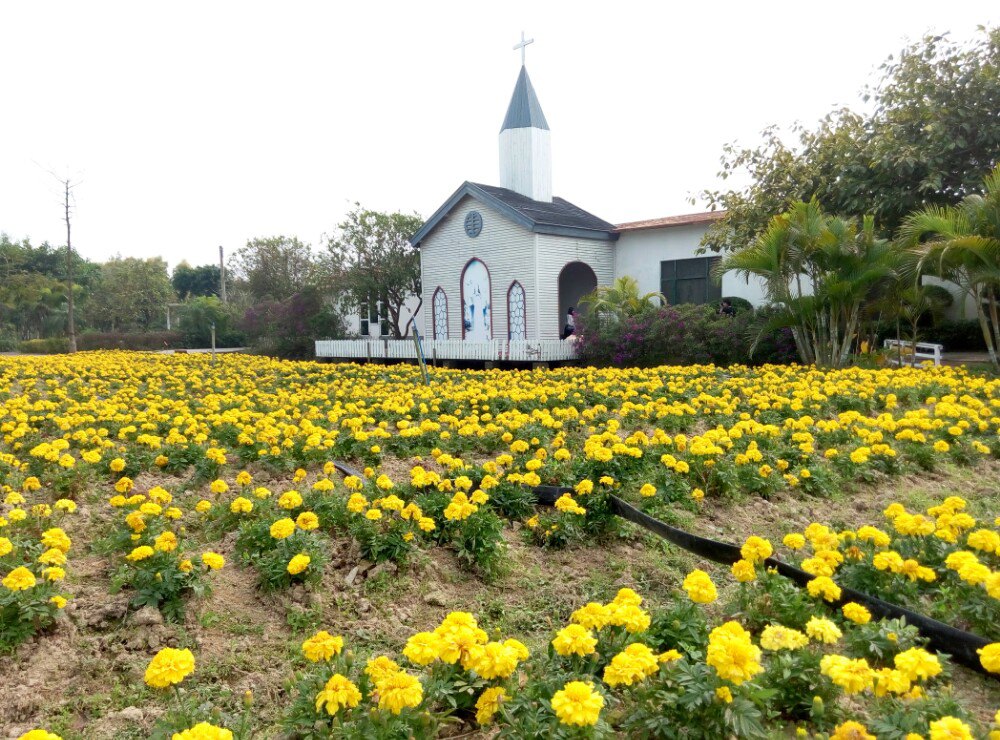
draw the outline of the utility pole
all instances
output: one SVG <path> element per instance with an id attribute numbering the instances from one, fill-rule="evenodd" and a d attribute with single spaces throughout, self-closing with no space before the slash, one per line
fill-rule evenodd
<path id="1" fill-rule="evenodd" d="M 70 196 L 71 182 L 67 179 L 62 182 L 64 186 L 64 199 L 65 219 L 67 231 L 67 265 L 68 293 L 68 347 L 70 354 L 77 351 L 74 315 L 74 300 L 73 263 L 71 241 Z"/>
<path id="2" fill-rule="evenodd" d="M 226 283 L 226 275 L 222 245 L 219 246 L 220 264 L 220 298 L 223 304 L 227 304 Z"/>

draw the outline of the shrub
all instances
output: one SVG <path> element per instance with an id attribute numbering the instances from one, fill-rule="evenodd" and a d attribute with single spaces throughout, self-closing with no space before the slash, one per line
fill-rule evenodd
<path id="1" fill-rule="evenodd" d="M 161 331 L 157 332 L 130 333 L 112 332 L 86 332 L 79 338 L 78 349 L 85 350 L 117 349 L 134 350 L 156 350 L 179 347 L 183 345 L 183 336 L 180 332 L 172 331 Z"/>
<path id="2" fill-rule="evenodd" d="M 69 351 L 68 339 L 64 337 L 51 337 L 51 338 L 27 340 L 19 343 L 18 349 L 21 353 L 30 354 L 56 354 L 65 353 Z"/>
<path id="3" fill-rule="evenodd" d="M 592 314 L 585 317 L 580 343 L 581 357 L 586 361 L 598 365 L 635 366 L 648 367 L 669 364 L 707 364 L 726 365 L 741 363 L 790 362 L 796 355 L 790 335 L 780 332 L 763 336 L 752 357 L 750 350 L 766 323 L 767 312 L 738 311 L 735 316 L 720 316 L 714 306 L 685 304 L 654 309 L 620 321 L 602 321 Z"/>
<path id="4" fill-rule="evenodd" d="M 238 347 L 244 344 L 245 336 L 235 325 L 236 321 L 230 308 L 214 296 L 194 298 L 185 303 L 180 313 L 180 326 L 186 346 L 203 348 L 211 346 L 211 326 L 215 323 L 217 347 Z"/>
<path id="5" fill-rule="evenodd" d="M 261 353 L 291 359 L 313 358 L 315 349 L 315 339 L 344 337 L 345 329 L 343 319 L 326 301 L 318 289 L 307 288 L 282 301 L 264 302 L 248 309 L 242 321 L 242 327 L 254 349 Z"/>
<path id="6" fill-rule="evenodd" d="M 968 351 L 985 352 L 986 348 L 984 336 L 978 320 L 972 320 L 945 321 L 935 326 L 923 329 L 918 338 L 922 341 L 944 345 L 945 351 Z"/>

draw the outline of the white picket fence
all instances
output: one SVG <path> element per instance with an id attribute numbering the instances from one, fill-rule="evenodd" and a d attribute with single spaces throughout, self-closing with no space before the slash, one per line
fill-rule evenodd
<path id="1" fill-rule="evenodd" d="M 517 361 L 524 362 L 542 362 L 575 360 L 577 356 L 575 341 L 546 340 L 507 341 L 503 340 L 479 341 L 422 339 L 422 346 L 425 359 L 428 363 L 438 360 L 465 360 L 489 362 Z M 316 340 L 316 358 L 380 360 L 416 359 L 416 349 L 412 339 L 399 340 L 370 338 L 353 340 Z"/>

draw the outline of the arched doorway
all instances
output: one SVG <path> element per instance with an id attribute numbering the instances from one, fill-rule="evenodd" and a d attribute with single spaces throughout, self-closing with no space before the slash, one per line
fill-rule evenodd
<path id="1" fill-rule="evenodd" d="M 559 303 L 558 330 L 561 337 L 569 307 L 574 307 L 577 311 L 581 311 L 580 298 L 594 291 L 597 287 L 597 277 L 591 267 L 585 263 L 577 261 L 568 263 L 561 271 L 558 279 Z"/>

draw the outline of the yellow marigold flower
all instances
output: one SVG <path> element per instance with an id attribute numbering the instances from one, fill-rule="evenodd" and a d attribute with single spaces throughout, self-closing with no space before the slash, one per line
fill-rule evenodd
<path id="1" fill-rule="evenodd" d="M 150 546 L 138 546 L 131 551 L 126 557 L 127 560 L 134 562 L 138 562 L 152 557 L 155 553 L 154 548 Z"/>
<path id="2" fill-rule="evenodd" d="M 42 533 L 41 540 L 42 544 L 47 548 L 53 548 L 58 549 L 65 553 L 68 552 L 71 546 L 71 540 L 61 528 L 51 528 Z"/>
<path id="3" fill-rule="evenodd" d="M 575 622 L 560 630 L 552 641 L 552 646 L 559 655 L 566 656 L 573 655 L 586 656 L 596 652 L 597 641 L 590 630 Z"/>
<path id="4" fill-rule="evenodd" d="M 421 704 L 423 697 L 422 685 L 417 678 L 407 673 L 400 671 L 387 676 L 376 684 L 379 695 L 379 701 L 378 705 L 380 709 L 389 709 L 393 714 L 398 715 L 406 708 L 415 708 Z"/>
<path id="5" fill-rule="evenodd" d="M 756 572 L 752 561 L 741 559 L 732 564 L 731 571 L 736 580 L 741 583 L 750 582 L 756 579 Z"/>
<path id="6" fill-rule="evenodd" d="M 795 550 L 801 549 L 805 544 L 805 538 L 803 535 L 796 533 L 788 533 L 783 539 L 783 544 L 790 549 Z"/>
<path id="7" fill-rule="evenodd" d="M 733 697 L 731 690 L 728 686 L 722 686 L 715 689 L 715 694 L 717 698 L 725 703 L 732 703 Z"/>
<path id="8" fill-rule="evenodd" d="M 632 643 L 621 652 L 614 656 L 604 671 L 603 679 L 609 686 L 630 685 L 639 682 L 658 671 L 659 665 L 657 657 L 649 647 L 641 643 Z"/>
<path id="9" fill-rule="evenodd" d="M 591 480 L 585 479 L 577 483 L 573 490 L 579 495 L 586 495 L 592 493 L 594 488 L 594 484 Z"/>
<path id="10" fill-rule="evenodd" d="M 608 607 L 599 603 L 591 602 L 577 609 L 571 616 L 571 620 L 575 623 L 589 629 L 603 629 L 609 622 L 611 614 Z"/>
<path id="11" fill-rule="evenodd" d="M 509 697 L 503 687 L 491 687 L 484 690 L 478 699 L 475 705 L 476 709 L 476 720 L 481 725 L 489 724 L 503 702 Z"/>
<path id="12" fill-rule="evenodd" d="M 210 485 L 210 491 L 215 494 L 221 494 L 225 493 L 229 490 L 229 486 L 224 480 L 220 479 L 213 480 Z"/>
<path id="13" fill-rule="evenodd" d="M 381 509 L 373 508 L 368 510 L 365 514 L 366 519 L 373 521 L 376 521 L 382 518 L 382 514 Z"/>
<path id="14" fill-rule="evenodd" d="M 691 498 L 696 501 L 700 501 L 704 499 L 705 493 L 703 489 L 699 488 L 694 488 L 691 492 Z"/>
<path id="15" fill-rule="evenodd" d="M 163 532 L 154 539 L 154 544 L 155 550 L 163 552 L 172 552 L 178 547 L 178 540 L 176 534 L 173 532 L 168 530 Z"/>
<path id="16" fill-rule="evenodd" d="M 296 519 L 296 523 L 297 527 L 305 531 L 309 531 L 317 529 L 319 525 L 319 520 L 317 515 L 311 511 L 306 511 L 299 514 Z"/>
<path id="17" fill-rule="evenodd" d="M 821 597 L 829 602 L 833 602 L 839 599 L 841 595 L 841 589 L 832 579 L 826 576 L 818 576 L 807 583 L 807 589 L 810 595 L 814 597 Z"/>
<path id="18" fill-rule="evenodd" d="M 252 477 L 249 472 L 244 470 L 239 473 L 236 477 L 236 483 L 240 486 L 248 486 L 252 481 Z"/>
<path id="19" fill-rule="evenodd" d="M 827 619 L 814 616 L 810 618 L 805 627 L 806 634 L 812 639 L 827 644 L 834 644 L 842 637 L 842 633 L 835 623 Z"/>
<path id="20" fill-rule="evenodd" d="M 145 672 L 144 681 L 153 688 L 164 688 L 181 683 L 195 668 L 195 658 L 189 649 L 164 648 L 159 651 L 150 662 Z"/>
<path id="21" fill-rule="evenodd" d="M 570 681 L 563 688 L 555 693 L 550 703 L 553 710 L 561 723 L 570 726 L 592 726 L 597 722 L 604 703 L 604 697 L 593 689 L 592 684 L 576 681 Z"/>
<path id="22" fill-rule="evenodd" d="M 738 685 L 764 670 L 760 663 L 761 653 L 760 649 L 752 644 L 750 635 L 736 621 L 729 621 L 711 631 L 706 656 L 706 663 L 715 669 L 720 678 L 730 681 Z"/>
<path id="23" fill-rule="evenodd" d="M 289 518 L 284 518 L 276 521 L 270 526 L 269 532 L 271 537 L 275 539 L 283 539 L 288 537 L 295 532 L 296 526 L 294 521 Z"/>
<path id="24" fill-rule="evenodd" d="M 441 640 L 433 632 L 420 632 L 411 636 L 403 650 L 403 655 L 416 665 L 425 666 L 433 662 L 439 658 L 442 647 Z"/>
<path id="25" fill-rule="evenodd" d="M 241 514 L 250 513 L 253 509 L 253 501 L 241 496 L 233 500 L 230 505 L 230 511 L 235 514 Z"/>
<path id="26" fill-rule="evenodd" d="M 977 650 L 981 664 L 988 672 L 995 673 L 1000 673 L 1000 642 L 995 642 Z"/>
<path id="27" fill-rule="evenodd" d="M 207 722 L 200 722 L 192 727 L 181 732 L 172 734 L 172 740 L 233 740 L 233 734 L 230 730 L 213 725 Z"/>
<path id="28" fill-rule="evenodd" d="M 110 506 L 115 508 L 119 508 L 123 507 L 128 503 L 125 497 L 121 495 L 117 495 L 110 498 L 108 502 Z"/>
<path id="29" fill-rule="evenodd" d="M 687 575 L 682 585 L 692 602 L 705 604 L 715 601 L 717 597 L 717 590 L 707 573 L 699 569 L 696 569 Z"/>
<path id="30" fill-rule="evenodd" d="M 773 549 L 769 541 L 757 536 L 750 536 L 745 542 L 741 549 L 741 553 L 744 559 L 754 564 L 762 562 L 771 556 Z"/>
<path id="31" fill-rule="evenodd" d="M 0 537 L 0 557 L 6 556 L 8 554 L 13 551 L 13 545 L 10 539 L 6 537 Z M 56 552 L 65 557 L 60 550 L 50 550 L 39 557 L 40 562 L 47 562 L 41 559 L 45 557 L 51 552 Z"/>
<path id="32" fill-rule="evenodd" d="M 271 495 L 271 491 L 265 487 L 256 487 L 253 492 L 255 497 L 259 499 L 266 499 Z"/>
<path id="33" fill-rule="evenodd" d="M 201 558 L 203 563 L 211 570 L 217 570 L 222 568 L 225 563 L 223 556 L 214 552 L 209 551 L 202 554 Z"/>
<path id="34" fill-rule="evenodd" d="M 326 683 L 323 690 L 318 693 L 315 702 L 316 712 L 324 708 L 329 715 L 334 715 L 342 708 L 353 708 L 359 705 L 362 698 L 362 694 L 355 684 L 342 674 L 336 673 Z"/>
<path id="35" fill-rule="evenodd" d="M 179 563 L 178 568 L 181 572 L 188 573 L 192 572 L 193 568 L 193 562 L 189 559 L 184 559 Z"/>
<path id="36" fill-rule="evenodd" d="M 56 509 L 64 511 L 68 513 L 74 513 L 77 509 L 77 505 L 75 501 L 63 498 L 56 501 L 55 506 Z"/>
<path id="37" fill-rule="evenodd" d="M 67 602 L 66 598 L 60 595 L 55 595 L 49 598 L 49 602 L 53 604 L 57 609 L 62 609 L 66 606 Z"/>
<path id="38" fill-rule="evenodd" d="M 649 483 L 645 483 L 640 489 L 639 493 L 644 497 L 651 497 L 656 495 L 657 491 L 656 487 Z"/>
<path id="39" fill-rule="evenodd" d="M 328 661 L 333 657 L 340 654 L 345 643 L 341 636 L 334 636 L 322 629 L 303 642 L 301 647 L 304 657 L 311 662 Z"/>
<path id="40" fill-rule="evenodd" d="M 469 659 L 463 663 L 463 667 L 473 670 L 480 676 L 489 680 L 497 678 L 507 678 L 515 671 L 518 661 L 518 650 L 513 646 L 499 642 L 488 642 L 484 645 L 478 646 L 470 651 Z"/>
<path id="41" fill-rule="evenodd" d="M 402 670 L 396 662 L 385 656 L 379 656 L 368 661 L 364 670 L 373 683 L 377 684 L 385 678 Z"/>
<path id="42" fill-rule="evenodd" d="M 821 672 L 826 675 L 837 685 L 844 689 L 846 694 L 856 694 L 872 687 L 874 679 L 874 673 L 865 659 L 850 659 L 841 655 L 832 654 L 823 656 L 821 660 Z"/>
<path id="43" fill-rule="evenodd" d="M 24 591 L 36 585 L 36 579 L 33 573 L 23 565 L 13 570 L 5 577 L 0 582 L 3 586 L 12 591 Z"/>
<path id="44" fill-rule="evenodd" d="M 942 668 L 937 656 L 921 648 L 913 647 L 894 656 L 894 666 L 906 675 L 913 681 L 935 677 L 941 673 Z"/>
<path id="45" fill-rule="evenodd" d="M 194 508 L 196 512 L 201 513 L 206 513 L 212 508 L 212 504 L 209 500 L 202 499 L 197 502 Z"/>
<path id="46" fill-rule="evenodd" d="M 891 694 L 901 695 L 907 692 L 911 689 L 911 679 L 903 672 L 896 669 L 882 668 L 875 671 L 875 675 L 874 692 L 876 697 L 881 697 Z"/>
<path id="47" fill-rule="evenodd" d="M 865 726 L 857 721 L 849 720 L 837 726 L 831 735 L 829 740 L 876 740 L 876 736 L 870 734 Z"/>
<path id="48" fill-rule="evenodd" d="M 435 523 L 433 519 L 429 517 L 423 517 L 423 516 L 418 519 L 418 526 L 422 531 L 427 532 L 433 531 L 436 527 Z"/>
<path id="49" fill-rule="evenodd" d="M 307 569 L 311 561 L 309 555 L 300 553 L 292 557 L 287 566 L 287 572 L 291 575 L 298 575 Z"/>
<path id="50" fill-rule="evenodd" d="M 772 651 L 796 649 L 807 645 L 809 641 L 805 633 L 779 625 L 768 625 L 762 632 L 760 638 L 760 644 L 762 648 Z"/>
<path id="51" fill-rule="evenodd" d="M 291 510 L 299 507 L 302 505 L 303 501 L 301 494 L 295 490 L 289 490 L 282 494 L 279 498 L 277 503 L 280 508 L 287 510 Z"/>
<path id="52" fill-rule="evenodd" d="M 118 456 L 110 461 L 109 465 L 109 469 L 113 472 L 118 473 L 124 470 L 126 466 L 126 461 Z"/>
<path id="53" fill-rule="evenodd" d="M 856 624 L 867 624 L 871 619 L 871 614 L 869 610 L 862 605 L 855 602 L 849 602 L 842 607 L 842 611 L 845 617 Z"/>
<path id="54" fill-rule="evenodd" d="M 933 448 L 935 452 L 944 453 L 949 451 L 950 447 L 949 443 L 943 440 L 939 440 L 934 443 Z"/>
<path id="55" fill-rule="evenodd" d="M 932 721 L 929 726 L 930 734 L 930 740 L 973 740 L 974 737 L 969 726 L 957 718 L 950 716 L 946 716 L 939 719 Z"/>
<path id="56" fill-rule="evenodd" d="M 54 733 L 51 733 L 43 729 L 33 729 L 19 736 L 17 740 L 62 740 L 61 736 Z"/>
<path id="57" fill-rule="evenodd" d="M 154 460 L 154 464 L 158 467 L 163 467 L 168 464 L 169 460 L 165 455 L 158 455 Z"/>
<path id="58" fill-rule="evenodd" d="M 657 660 L 658 663 L 667 663 L 679 660 L 683 657 L 681 653 L 673 648 L 658 655 Z"/>

